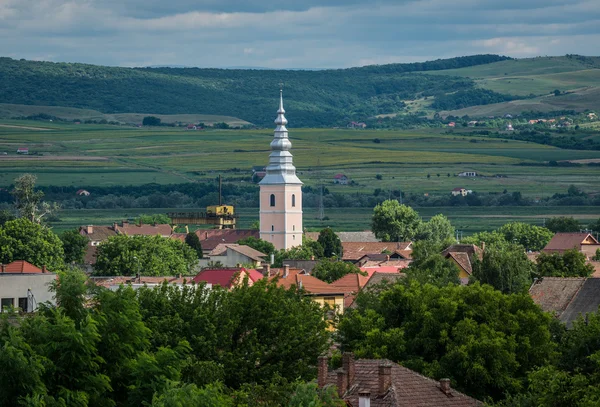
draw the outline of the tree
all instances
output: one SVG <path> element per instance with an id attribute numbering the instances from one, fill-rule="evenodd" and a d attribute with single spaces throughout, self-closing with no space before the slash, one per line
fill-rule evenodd
<path id="1" fill-rule="evenodd" d="M 195 384 L 184 384 L 180 386 L 176 386 L 172 383 L 170 387 L 159 393 L 155 393 L 152 402 L 151 407 L 229 407 L 234 405 L 232 397 L 225 394 L 223 386 L 219 384 L 212 384 L 200 389 Z"/>
<path id="2" fill-rule="evenodd" d="M 20 217 L 25 218 L 32 222 L 41 223 L 43 218 L 54 213 L 59 209 L 57 203 L 50 203 L 42 201 L 44 195 L 43 192 L 35 190 L 36 176 L 31 174 L 25 174 L 15 179 L 15 187 L 11 192 L 15 200 L 15 205 Z"/>
<path id="3" fill-rule="evenodd" d="M 580 231 L 582 227 L 578 220 L 577 220 L 572 217 L 553 217 L 546 222 L 545 227 L 551 231 L 555 233 L 578 232 Z"/>
<path id="4" fill-rule="evenodd" d="M 537 257 L 536 272 L 538 277 L 552 276 L 553 277 L 589 277 L 594 271 L 594 267 L 587 262 L 586 255 L 575 249 L 570 249 L 560 253 L 542 253 Z"/>
<path id="5" fill-rule="evenodd" d="M 275 253 L 275 248 L 273 244 L 265 240 L 253 237 L 249 237 L 244 239 L 240 239 L 236 244 L 244 245 L 248 246 L 258 251 L 268 255 Z"/>
<path id="6" fill-rule="evenodd" d="M 533 264 L 527 257 L 522 246 L 509 243 L 500 243 L 486 246 L 482 260 L 475 258 L 473 262 L 473 270 L 472 279 L 476 280 L 483 284 L 489 284 L 498 290 L 505 294 L 526 292 L 532 281 Z"/>
<path id="7" fill-rule="evenodd" d="M 439 254 L 435 254 L 430 256 L 416 265 L 411 264 L 408 268 L 404 270 L 409 280 L 415 280 L 422 284 L 429 283 L 438 286 L 444 286 L 448 284 L 460 284 L 459 274 L 459 270 L 456 265 Z"/>
<path id="8" fill-rule="evenodd" d="M 503 235 L 506 241 L 521 244 L 526 250 L 533 251 L 538 251 L 544 248 L 548 243 L 554 234 L 546 228 L 520 222 L 512 222 L 504 225 L 498 229 L 498 232 Z"/>
<path id="9" fill-rule="evenodd" d="M 398 200 L 387 200 L 382 203 L 377 205 L 374 209 L 374 213 L 372 219 L 372 230 L 375 234 L 377 238 L 387 242 L 408 241 L 412 240 L 416 235 L 421 224 L 421 220 L 417 212 L 409 206 L 399 204 Z"/>
<path id="10" fill-rule="evenodd" d="M 171 219 L 165 214 L 143 214 L 135 218 L 135 223 L 140 224 L 171 224 Z"/>
<path id="11" fill-rule="evenodd" d="M 299 383 L 297 386 L 289 402 L 288 407 L 341 407 L 346 406 L 345 401 L 341 399 L 338 395 L 335 387 L 327 386 L 320 390 L 315 383 Z"/>
<path id="12" fill-rule="evenodd" d="M 183 242 L 174 239 L 164 238 L 160 236 L 146 236 L 140 235 L 136 236 L 116 235 L 103 242 L 98 246 L 97 259 L 94 269 L 97 275 L 123 275 L 127 276 L 134 275 L 165 276 L 189 273 L 197 258 L 196 252 L 189 246 Z"/>
<path id="13" fill-rule="evenodd" d="M 593 222 L 588 225 L 588 229 L 589 229 L 597 233 L 600 232 L 600 218 L 595 222 Z"/>
<path id="14" fill-rule="evenodd" d="M 387 358 L 435 379 L 450 378 L 454 388 L 480 399 L 490 397 L 496 401 L 508 393 L 521 391 L 528 372 L 553 360 L 556 348 L 551 336 L 552 317 L 540 309 L 526 293 L 505 295 L 489 286 L 483 286 L 477 283 L 468 286 L 450 285 L 439 287 L 412 281 L 408 284 L 395 284 L 377 294 L 361 293 L 356 300 L 357 307 L 346 311 L 337 327 L 342 351 L 353 351 L 358 358 Z"/>
<path id="15" fill-rule="evenodd" d="M 5 264 L 18 260 L 25 260 L 40 268 L 45 266 L 51 271 L 58 271 L 64 268 L 64 256 L 63 245 L 60 239 L 47 227 L 30 221 L 24 218 L 20 218 L 15 220 L 7 222 L 0 230 L 0 261 Z"/>
<path id="16" fill-rule="evenodd" d="M 59 237 L 63 244 L 64 256 L 65 263 L 83 263 L 86 250 L 89 242 L 87 238 L 79 233 L 80 232 L 76 229 L 64 231 Z"/>
<path id="17" fill-rule="evenodd" d="M 415 237 L 418 240 L 428 240 L 437 243 L 445 242 L 453 239 L 454 237 L 455 229 L 447 218 L 441 214 L 437 214 L 431 218 L 428 222 L 422 222 Z"/>
<path id="18" fill-rule="evenodd" d="M 4 226 L 5 223 L 9 221 L 11 221 L 15 219 L 15 217 L 11 211 L 7 210 L 1 210 L 0 213 L 0 227 Z"/>
<path id="19" fill-rule="evenodd" d="M 320 231 L 317 242 L 320 244 L 323 249 L 324 258 L 325 257 L 329 258 L 334 257 L 341 258 L 343 253 L 342 244 L 339 238 L 331 228 L 328 227 Z"/>
<path id="20" fill-rule="evenodd" d="M 487 232 L 488 231 L 483 231 L 467 237 L 463 238 L 460 243 L 465 244 L 474 244 L 480 246 L 483 242 L 487 245 L 493 244 L 497 244 L 506 243 L 505 237 L 497 231 Z"/>
<path id="21" fill-rule="evenodd" d="M 350 263 L 339 261 L 334 261 L 327 259 L 318 263 L 313 269 L 311 275 L 323 281 L 330 283 L 339 279 L 348 274 L 353 273 L 367 275 L 356 266 Z"/>
<path id="22" fill-rule="evenodd" d="M 153 116 L 147 116 L 143 118 L 142 124 L 145 126 L 160 126 L 161 124 L 161 119 L 157 117 Z"/>
<path id="23" fill-rule="evenodd" d="M 197 234 L 192 232 L 191 232 L 187 234 L 184 242 L 194 250 L 196 254 L 198 259 L 202 259 L 203 257 L 203 253 L 201 243 L 199 238 Z"/>

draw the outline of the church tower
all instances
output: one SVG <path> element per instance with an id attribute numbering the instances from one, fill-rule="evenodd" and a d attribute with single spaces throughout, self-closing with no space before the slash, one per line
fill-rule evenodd
<path id="1" fill-rule="evenodd" d="M 296 170 L 292 161 L 291 147 L 286 126 L 288 122 L 284 115 L 282 92 L 280 90 L 280 103 L 277 117 L 275 121 L 276 126 L 273 140 L 270 144 L 271 151 L 265 176 L 260 183 L 260 238 L 273 244 L 276 249 L 288 249 L 302 244 L 302 193 L 301 189 L 302 183 L 296 175 Z"/>

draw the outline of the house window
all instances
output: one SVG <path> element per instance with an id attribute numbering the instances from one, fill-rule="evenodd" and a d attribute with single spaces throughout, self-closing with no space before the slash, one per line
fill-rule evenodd
<path id="1" fill-rule="evenodd" d="M 28 312 L 28 301 L 27 297 L 22 297 L 18 299 L 18 307 L 24 312 Z"/>
<path id="2" fill-rule="evenodd" d="M 272 194 L 270 196 L 270 206 L 273 207 L 275 206 L 275 196 L 276 195 Z"/>
<path id="3" fill-rule="evenodd" d="M 295 240 L 295 235 L 293 235 L 293 240 Z"/>
<path id="4" fill-rule="evenodd" d="M 293 231 L 295 231 L 295 225 L 293 225 Z"/>
<path id="5" fill-rule="evenodd" d="M 272 225 L 271 228 L 272 231 L 274 231 L 274 225 Z"/>
<path id="6" fill-rule="evenodd" d="M 3 313 L 8 307 L 14 307 L 14 298 L 2 298 L 0 301 L 0 306 Z"/>
<path id="7" fill-rule="evenodd" d="M 295 207 L 296 205 L 296 199 L 295 194 L 292 194 L 292 207 Z"/>

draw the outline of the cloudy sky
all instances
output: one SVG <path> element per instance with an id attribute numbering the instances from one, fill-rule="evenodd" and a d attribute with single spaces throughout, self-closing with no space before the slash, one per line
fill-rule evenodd
<path id="1" fill-rule="evenodd" d="M 118 66 L 175 65 L 209 67 L 330 68 L 401 62 L 410 62 L 481 53 L 495 53 L 518 57 L 567 54 L 600 55 L 600 0 L 322 0 L 0 0 L 0 56 L 40 60 L 78 62 Z"/>

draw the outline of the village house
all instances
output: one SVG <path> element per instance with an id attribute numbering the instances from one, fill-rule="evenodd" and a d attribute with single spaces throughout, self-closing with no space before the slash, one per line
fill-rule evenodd
<path id="1" fill-rule="evenodd" d="M 366 255 L 370 255 L 383 254 L 393 256 L 398 256 L 394 258 L 411 259 L 410 254 L 412 251 L 412 242 L 342 242 L 343 253 L 342 254 L 342 260 L 345 261 L 356 263 Z"/>
<path id="2" fill-rule="evenodd" d="M 465 171 L 458 174 L 459 177 L 476 177 L 478 176 L 476 172 L 474 171 Z"/>
<path id="3" fill-rule="evenodd" d="M 459 187 L 455 187 L 451 192 L 452 196 L 467 196 L 468 194 L 468 190 L 464 189 L 466 188 Z"/>
<path id="4" fill-rule="evenodd" d="M 348 184 L 348 178 L 346 175 L 342 174 L 336 174 L 333 179 L 333 183 L 335 184 L 346 185 Z"/>
<path id="5" fill-rule="evenodd" d="M 450 122 L 449 124 L 448 122 L 448 127 L 450 127 L 454 128 L 456 125 L 456 123 L 454 122 Z"/>
<path id="6" fill-rule="evenodd" d="M 507 123 L 505 129 L 507 131 L 514 131 L 514 129 L 512 123 Z"/>
<path id="7" fill-rule="evenodd" d="M 216 263 L 218 262 L 225 267 L 238 267 L 241 265 L 252 265 L 252 267 L 261 267 L 267 255 L 245 245 L 220 243 L 203 258 L 199 260 L 198 266 L 203 267 L 208 266 L 209 263 Z"/>
<path id="8" fill-rule="evenodd" d="M 18 148 L 16 152 L 18 154 L 27 155 L 29 154 L 29 150 L 28 148 L 20 147 L 22 148 Z"/>
<path id="9" fill-rule="evenodd" d="M 256 230 L 244 229 L 199 229 L 194 232 L 198 237 L 201 243 L 203 254 L 207 255 L 220 244 L 235 244 L 240 240 L 250 237 L 259 238 L 260 231 Z M 184 241 L 186 234 L 175 234 L 171 237 Z"/>
<path id="10" fill-rule="evenodd" d="M 21 260 L 6 264 L 0 265 L 0 312 L 4 312 L 9 308 L 18 308 L 22 312 L 35 312 L 41 303 L 48 302 L 55 305 L 54 293 L 50 291 L 50 284 L 57 279 L 56 274 L 48 271 L 44 265 L 41 269 L 26 261 Z"/>
<path id="11" fill-rule="evenodd" d="M 84 189 L 79 189 L 76 193 L 77 196 L 89 196 L 91 195 L 90 192 Z"/>
<path id="12" fill-rule="evenodd" d="M 473 271 L 473 261 L 477 258 L 481 260 L 485 246 L 482 242 L 482 248 L 471 244 L 454 244 L 445 249 L 442 253 L 443 257 L 453 262 L 459 268 L 459 278 L 462 284 L 467 284 Z"/>
<path id="13" fill-rule="evenodd" d="M 219 286 L 228 290 L 243 284 L 246 280 L 250 286 L 264 277 L 260 272 L 254 269 L 238 268 L 211 268 L 200 271 L 192 280 L 195 283 L 204 283 L 212 287 Z"/>
<path id="14" fill-rule="evenodd" d="M 464 407 L 484 406 L 481 402 L 455 390 L 451 387 L 449 379 L 434 380 L 386 359 L 361 359 L 355 360 L 353 353 L 345 352 L 342 357 L 342 367 L 336 370 L 328 371 L 328 357 L 320 356 L 318 360 L 318 375 L 317 379 L 318 387 L 323 388 L 328 385 L 337 387 L 338 394 L 348 406 L 357 407 Z"/>
<path id="15" fill-rule="evenodd" d="M 266 166 L 254 166 L 252 169 L 252 173 L 251 178 L 252 176 L 252 182 L 257 183 L 261 180 L 266 176 Z"/>
<path id="16" fill-rule="evenodd" d="M 555 277 L 545 277 L 536 280 L 529 290 L 530 295 L 535 303 L 539 305 L 543 311 L 552 313 L 569 328 L 580 316 L 584 318 L 588 313 L 597 312 L 600 305 L 600 278 L 571 277 L 567 278 Z"/>
<path id="17" fill-rule="evenodd" d="M 562 253 L 567 250 L 575 249 L 586 255 L 588 259 L 592 258 L 595 254 L 597 249 L 600 249 L 600 244 L 596 238 L 590 233 L 582 232 L 584 233 L 556 233 L 542 251 L 545 253 Z"/>
<path id="18" fill-rule="evenodd" d="M 347 127 L 349 128 L 358 129 L 363 129 L 367 127 L 367 126 L 365 123 L 361 122 L 355 122 L 353 121 L 349 123 Z"/>

